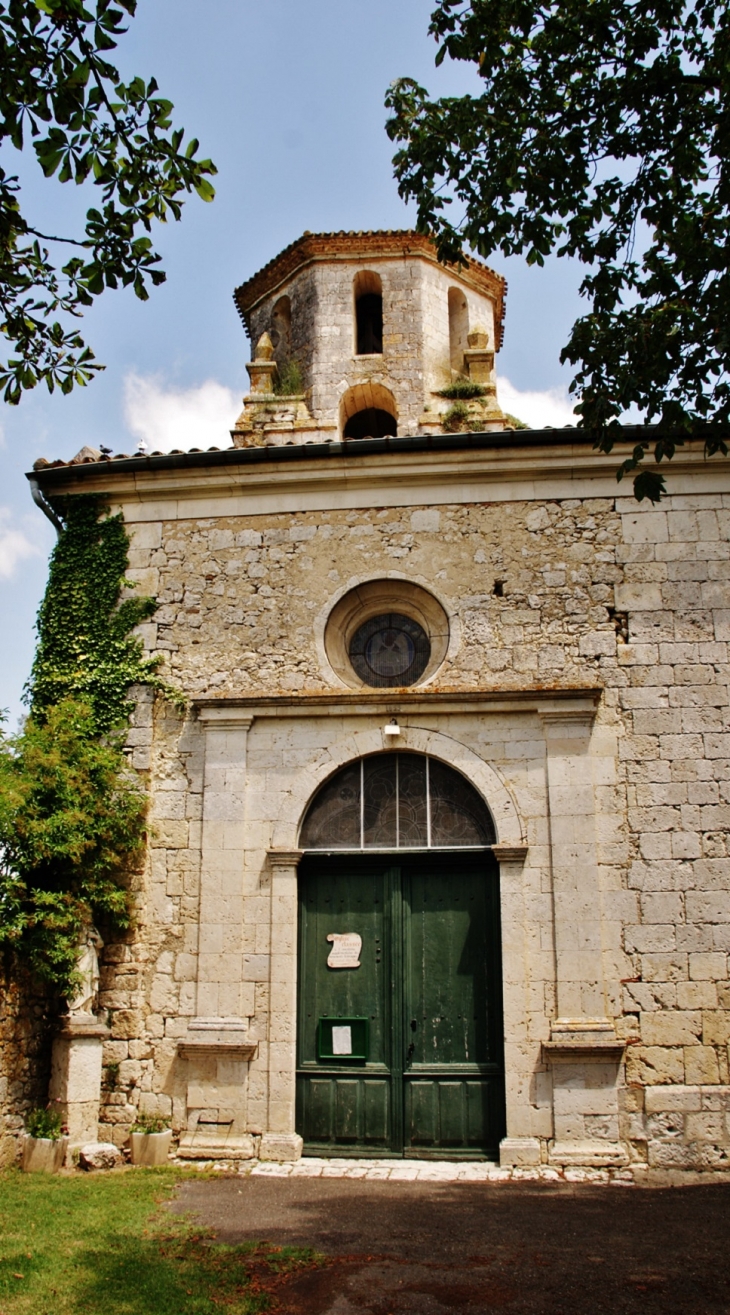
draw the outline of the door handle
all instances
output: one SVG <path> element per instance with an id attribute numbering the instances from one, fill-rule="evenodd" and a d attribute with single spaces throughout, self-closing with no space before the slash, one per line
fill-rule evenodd
<path id="1" fill-rule="evenodd" d="M 415 1048 L 415 1042 L 413 1039 L 408 1046 L 406 1057 L 406 1067 L 410 1064 Z M 410 1028 L 414 1034 L 417 1029 L 417 1020 L 413 1019 L 410 1022 Z"/>

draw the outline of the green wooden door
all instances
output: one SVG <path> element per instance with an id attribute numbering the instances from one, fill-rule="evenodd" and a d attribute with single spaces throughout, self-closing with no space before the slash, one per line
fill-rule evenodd
<path id="1" fill-rule="evenodd" d="M 438 853 L 309 856 L 301 863 L 297 1125 L 310 1154 L 493 1155 L 504 1132 L 504 1086 L 502 1052 L 497 865 L 490 854 Z M 328 968 L 333 936 L 356 932 L 362 939 L 358 967 Z M 349 1028 L 346 1038 L 367 1036 L 366 1055 L 332 1055 L 332 1026 Z"/>

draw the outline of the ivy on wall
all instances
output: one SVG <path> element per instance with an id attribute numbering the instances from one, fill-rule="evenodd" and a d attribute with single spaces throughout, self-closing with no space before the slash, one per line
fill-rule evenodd
<path id="1" fill-rule="evenodd" d="M 80 699 L 91 706 L 97 731 L 103 734 L 126 723 L 131 709 L 127 694 L 130 684 L 143 683 L 171 693 L 157 673 L 160 658 L 144 658 L 141 640 L 130 632 L 154 613 L 157 605 L 153 598 L 132 595 L 120 601 L 127 582 L 129 538 L 121 515 L 109 516 L 104 501 L 93 494 L 68 499 L 65 528 L 52 554 L 47 589 L 38 614 L 38 644 L 27 692 L 34 717 L 42 717 L 65 697 Z"/>
<path id="2" fill-rule="evenodd" d="M 147 799 L 123 753 L 123 740 L 131 709 L 127 691 L 133 683 L 149 685 L 180 702 L 179 697 L 158 675 L 159 658 L 145 658 L 141 641 L 131 631 L 155 611 L 155 599 L 133 596 L 127 577 L 129 539 L 121 516 L 110 516 L 103 498 L 82 496 L 67 500 L 65 528 L 51 558 L 48 584 L 38 617 L 38 646 L 27 690 L 30 714 L 20 735 L 0 735 L 0 945 L 27 962 L 36 974 L 65 998 L 75 989 L 78 946 L 91 922 L 120 931 L 129 925 L 129 877 L 139 866 L 144 852 Z"/>

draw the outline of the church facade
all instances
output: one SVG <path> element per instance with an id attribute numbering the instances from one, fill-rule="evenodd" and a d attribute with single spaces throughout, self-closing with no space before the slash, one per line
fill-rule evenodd
<path id="1" fill-rule="evenodd" d="M 139 1109 L 171 1119 L 182 1156 L 293 1159 L 301 1154 L 497 1158 L 505 1165 L 721 1168 L 730 1162 L 730 927 L 728 643 L 730 639 L 730 468 L 680 451 L 668 472 L 669 497 L 658 508 L 637 504 L 614 479 L 620 455 L 599 456 L 579 431 L 521 429 L 500 410 L 494 361 L 501 342 L 505 287 L 499 276 L 474 260 L 456 270 L 439 266 L 429 242 L 413 233 L 304 235 L 235 294 L 253 344 L 250 387 L 229 448 L 104 459 L 93 451 L 68 464 L 39 462 L 33 474 L 45 501 L 96 491 L 123 513 L 132 541 L 130 578 L 160 605 L 142 635 L 190 704 L 185 716 L 140 690 L 129 736 L 130 757 L 150 791 L 148 865 L 137 883 L 133 932 L 102 952 L 99 1004 L 110 1030 L 97 1040 L 116 1079 L 102 1090 L 100 1133 L 122 1145 Z"/>

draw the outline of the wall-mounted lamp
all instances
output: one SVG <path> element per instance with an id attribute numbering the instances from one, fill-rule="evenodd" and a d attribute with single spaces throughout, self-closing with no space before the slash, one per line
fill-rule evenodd
<path id="1" fill-rule="evenodd" d="M 384 735 L 387 743 L 394 743 L 396 738 L 401 735 L 401 729 L 395 717 L 393 717 L 384 729 Z"/>

